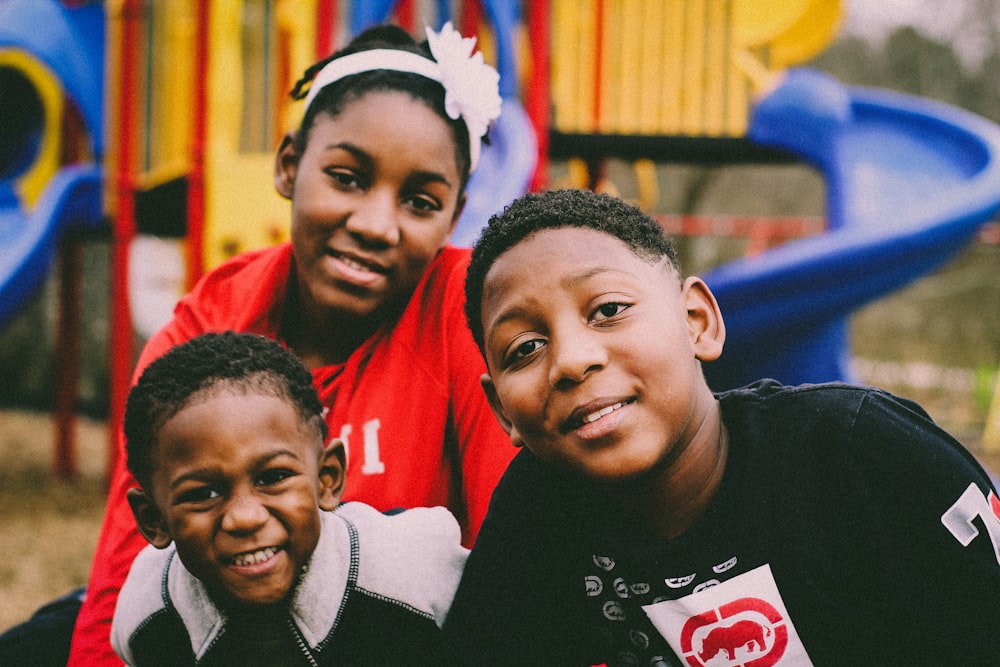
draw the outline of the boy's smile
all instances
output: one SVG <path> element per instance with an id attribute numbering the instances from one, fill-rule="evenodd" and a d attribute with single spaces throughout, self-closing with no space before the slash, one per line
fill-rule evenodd
<path id="1" fill-rule="evenodd" d="M 667 259 L 656 263 L 640 258 L 623 242 L 612 235 L 585 228 L 565 227 L 538 231 L 499 256 L 486 275 L 482 308 L 488 374 L 483 384 L 499 417 L 517 444 L 524 444 L 541 458 L 557 461 L 591 477 L 608 482 L 638 478 L 672 464 L 692 444 L 718 435 L 717 422 L 710 425 L 716 401 L 702 378 L 700 360 L 712 360 L 722 348 L 706 333 L 718 311 L 711 294 L 700 280 L 690 278 L 682 284 Z"/>
<path id="2" fill-rule="evenodd" d="M 165 533 L 175 542 L 180 557 L 190 572 L 202 581 L 221 604 L 267 605 L 282 601 L 293 588 L 317 543 L 320 530 L 320 459 L 322 447 L 318 433 L 311 430 L 290 402 L 264 393 L 250 393 L 225 388 L 200 394 L 162 425 L 155 444 L 157 461 L 152 477 L 152 495 L 160 512 Z"/>

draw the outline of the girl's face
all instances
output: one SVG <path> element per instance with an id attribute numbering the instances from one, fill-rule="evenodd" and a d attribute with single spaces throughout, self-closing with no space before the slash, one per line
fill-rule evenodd
<path id="1" fill-rule="evenodd" d="M 448 240 L 464 202 L 452 131 L 443 118 L 421 101 L 398 91 L 372 91 L 348 103 L 339 115 L 317 114 L 304 153 L 298 155 L 287 137 L 278 153 L 276 183 L 279 193 L 292 201 L 291 235 L 302 307 L 308 310 L 360 319 L 378 318 L 380 312 L 409 298 L 431 261 Z"/>

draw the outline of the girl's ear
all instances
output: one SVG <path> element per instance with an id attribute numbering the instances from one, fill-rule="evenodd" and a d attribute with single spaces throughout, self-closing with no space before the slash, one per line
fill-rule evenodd
<path id="1" fill-rule="evenodd" d="M 295 132 L 290 132 L 284 135 L 275 157 L 275 173 L 274 177 L 276 191 L 283 197 L 290 200 L 293 194 L 296 173 L 300 156 L 295 149 Z"/>
<path id="2" fill-rule="evenodd" d="M 319 508 L 330 512 L 339 506 L 344 491 L 346 462 L 345 449 L 342 439 L 335 438 L 324 448 L 319 461 L 319 478 L 318 482 L 319 496 Z"/>
<path id="3" fill-rule="evenodd" d="M 512 421 L 508 418 L 496 392 L 495 386 L 489 374 L 483 374 L 480 379 L 489 404 L 493 412 L 503 429 L 508 435 L 512 443 L 515 447 L 521 447 L 524 443 Z"/>
<path id="4" fill-rule="evenodd" d="M 682 298 L 687 314 L 688 327 L 697 359 L 703 362 L 710 362 L 718 359 L 722 352 L 725 339 L 725 326 L 721 311 L 714 296 L 706 284 L 698 277 L 688 277 L 682 285 Z"/>
<path id="5" fill-rule="evenodd" d="M 164 517 L 154 502 L 142 488 L 132 488 L 127 491 L 127 498 L 140 532 L 148 542 L 158 549 L 164 549 L 173 541 L 168 528 Z"/>

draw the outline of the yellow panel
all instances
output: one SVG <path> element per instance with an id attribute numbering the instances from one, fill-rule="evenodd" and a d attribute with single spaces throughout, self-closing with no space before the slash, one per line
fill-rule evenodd
<path id="1" fill-rule="evenodd" d="M 157 173 L 183 173 L 189 170 L 193 120 L 192 116 L 195 73 L 195 59 L 196 17 L 192 0 L 175 0 L 169 3 L 160 1 L 151 3 L 147 20 L 151 30 L 146 46 L 149 76 L 145 83 L 148 88 L 145 128 L 141 135 L 147 144 L 148 163 L 139 166 L 142 170 Z"/>
<path id="2" fill-rule="evenodd" d="M 664 80 L 665 45 L 664 28 L 664 2 L 643 2 L 642 6 L 643 10 L 639 18 L 640 26 L 635 35 L 642 35 L 640 51 L 638 105 L 638 132 L 645 135 L 655 135 L 659 129 L 658 123 L 660 115 L 661 90 L 669 87 L 669 82 Z"/>
<path id="3" fill-rule="evenodd" d="M 687 0 L 685 22 L 687 36 L 685 41 L 686 55 L 684 62 L 683 85 L 681 101 L 681 123 L 680 134 L 689 135 L 700 133 L 704 99 L 704 83 L 706 27 L 706 0 Z"/>
<path id="4" fill-rule="evenodd" d="M 813 0 L 734 0 L 733 7 L 734 35 L 738 44 L 742 46 L 757 46 L 770 41 L 796 23 L 807 10 Z"/>
<path id="5" fill-rule="evenodd" d="M 206 268 L 212 268 L 235 253 L 266 246 L 288 239 L 289 203 L 275 192 L 273 182 L 273 152 L 239 152 L 243 98 L 242 23 L 243 0 L 215 0 L 211 3 L 209 97 L 209 119 L 207 130 L 205 165 L 206 219 L 203 251 Z M 315 0 L 279 0 L 275 5 L 278 28 L 287 40 L 289 72 L 282 73 L 278 78 L 294 82 L 314 60 L 315 20 Z M 301 103 L 287 102 L 287 90 L 272 90 L 270 95 L 280 95 L 280 125 L 289 131 L 297 126 L 302 112 Z M 270 54 L 271 58 L 278 56 L 276 47 Z"/>
<path id="6" fill-rule="evenodd" d="M 647 0 L 623 0 L 623 14 L 621 20 L 621 34 L 618 40 L 621 53 L 617 107 L 619 133 L 636 134 L 640 132 L 642 117 L 645 112 L 641 93 L 644 38 L 643 27 L 643 10 Z"/>
<path id="7" fill-rule="evenodd" d="M 662 54 L 664 59 L 663 68 L 663 76 L 661 85 L 660 122 L 661 133 L 668 135 L 680 134 L 681 128 L 681 102 L 684 80 L 685 39 L 688 32 L 685 22 L 686 9 L 684 0 L 667 0 L 663 19 L 664 48 Z"/>
<path id="8" fill-rule="evenodd" d="M 842 10 L 839 2 L 827 0 L 813 0 L 809 5 L 808 10 L 799 17 L 797 21 L 772 42 L 770 51 L 772 67 L 782 68 L 804 62 L 818 54 L 831 44 L 840 29 L 843 17 Z"/>
<path id="9" fill-rule="evenodd" d="M 705 72 L 705 103 L 702 133 L 714 136 L 722 134 L 725 125 L 726 107 L 725 82 L 730 44 L 730 28 L 728 6 L 728 0 L 712 0 L 708 7 L 707 36 Z"/>
<path id="10" fill-rule="evenodd" d="M 597 132 L 614 133 L 619 131 L 620 124 L 619 111 L 619 100 L 628 93 L 623 88 L 627 80 L 622 78 L 623 41 L 627 39 L 623 30 L 624 0 L 597 0 L 604 4 L 603 25 L 597 26 L 602 53 L 597 125 Z"/>

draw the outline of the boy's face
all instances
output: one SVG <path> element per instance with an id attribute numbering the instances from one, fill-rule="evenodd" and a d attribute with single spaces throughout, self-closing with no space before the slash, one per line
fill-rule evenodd
<path id="1" fill-rule="evenodd" d="M 590 229 L 568 227 L 540 231 L 499 256 L 485 277 L 482 316 L 489 375 L 482 380 L 494 410 L 516 444 L 523 444 L 541 458 L 559 463 L 600 481 L 625 481 L 655 470 L 658 464 L 669 462 L 696 437 L 715 399 L 703 379 L 700 363 L 719 357 L 725 332 L 716 302 L 703 282 L 691 277 L 682 284 L 666 259 L 654 265 L 643 260 L 618 238 Z"/>
<path id="2" fill-rule="evenodd" d="M 319 434 L 308 428 L 290 402 L 276 396 L 225 389 L 217 393 L 197 397 L 162 426 L 157 436 L 149 505 L 133 509 L 144 535 L 160 549 L 175 541 L 179 557 L 190 572 L 204 583 L 219 604 L 267 605 L 282 601 L 295 584 L 301 569 L 308 562 L 320 535 L 320 509 L 336 508 L 343 464 L 331 449 L 323 450 Z"/>

